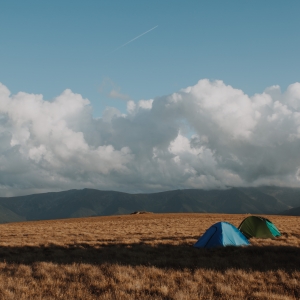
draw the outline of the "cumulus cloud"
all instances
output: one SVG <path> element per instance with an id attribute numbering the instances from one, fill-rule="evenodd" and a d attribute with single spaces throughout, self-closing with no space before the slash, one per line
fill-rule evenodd
<path id="1" fill-rule="evenodd" d="M 279 86 L 268 87 L 263 93 L 250 97 L 240 90 L 225 84 L 221 81 L 211 81 L 204 79 L 193 85 L 170 95 L 148 100 L 128 101 L 126 115 L 113 107 L 107 108 L 99 119 L 92 118 L 92 108 L 88 100 L 70 90 L 66 90 L 51 102 L 43 99 L 42 95 L 38 95 L 21 92 L 12 96 L 7 87 L 0 83 L 0 195 L 5 196 L 88 187 L 100 189 L 133 192 L 147 192 L 181 188 L 225 188 L 229 186 L 256 186 L 268 184 L 287 186 L 300 186 L 300 83 L 293 83 L 282 93 Z"/>

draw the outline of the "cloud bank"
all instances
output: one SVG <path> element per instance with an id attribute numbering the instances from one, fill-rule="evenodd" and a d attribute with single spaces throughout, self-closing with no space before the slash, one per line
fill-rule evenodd
<path id="1" fill-rule="evenodd" d="M 45 101 L 41 95 L 30 94 L 21 92 L 13 96 L 5 85 L 0 84 L 0 196 L 8 196 L 84 187 L 131 192 L 150 192 L 182 188 L 225 188 L 229 186 L 256 186 L 263 185 L 300 186 L 300 83 L 291 84 L 284 93 L 278 86 L 269 87 L 262 93 L 250 97 L 241 91 L 219 81 L 210 81 L 205 79 L 192 86 L 170 95 L 153 99 L 127 102 L 127 113 L 123 114 L 114 107 L 108 107 L 103 113 L 102 118 L 96 119 L 92 117 L 92 108 L 88 100 L 70 90 L 66 90 L 52 101 Z"/>

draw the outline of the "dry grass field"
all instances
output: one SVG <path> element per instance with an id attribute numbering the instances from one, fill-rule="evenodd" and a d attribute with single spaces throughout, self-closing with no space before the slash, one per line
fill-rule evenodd
<path id="1" fill-rule="evenodd" d="M 140 215 L 102 217 L 3 224 L 0 227 L 0 299 L 162 299 L 300 299 L 300 230 L 299 217 L 268 216 L 282 232 L 282 237 L 272 240 L 252 239 L 250 247 L 230 247 L 208 250 L 191 247 L 209 226 L 219 221 L 229 221 L 237 227 L 246 215 L 196 214 L 144 214 Z"/>

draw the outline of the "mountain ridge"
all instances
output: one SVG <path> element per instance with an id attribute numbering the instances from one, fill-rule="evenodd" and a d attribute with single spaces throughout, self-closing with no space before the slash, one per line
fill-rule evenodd
<path id="1" fill-rule="evenodd" d="M 279 214 L 288 210 L 296 204 L 300 205 L 300 189 L 269 187 L 263 187 L 259 188 L 231 188 L 224 190 L 211 190 L 195 189 L 175 190 L 153 193 L 146 193 L 132 194 L 115 191 L 105 191 L 93 189 L 71 190 L 59 192 L 52 192 L 22 196 L 10 197 L 0 197 L 0 223 L 35 220 L 58 219 L 80 217 L 113 215 L 118 214 L 128 214 L 134 211 L 150 211 L 156 213 L 192 212 L 213 213 L 240 213 L 263 214 Z M 287 200 L 283 201 L 285 192 L 288 195 Z"/>

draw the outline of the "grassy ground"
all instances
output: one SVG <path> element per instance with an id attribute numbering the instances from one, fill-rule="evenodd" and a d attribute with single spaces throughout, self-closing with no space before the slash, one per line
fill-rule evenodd
<path id="1" fill-rule="evenodd" d="M 4 224 L 0 226 L 0 299 L 177 299 L 300 299 L 300 225 L 298 217 L 269 216 L 282 233 L 282 237 L 272 240 L 252 239 L 250 247 L 230 247 L 208 250 L 191 247 L 209 226 L 219 221 L 229 221 L 237 227 L 246 215 L 196 214 L 146 214 L 141 215 L 102 217 Z"/>

